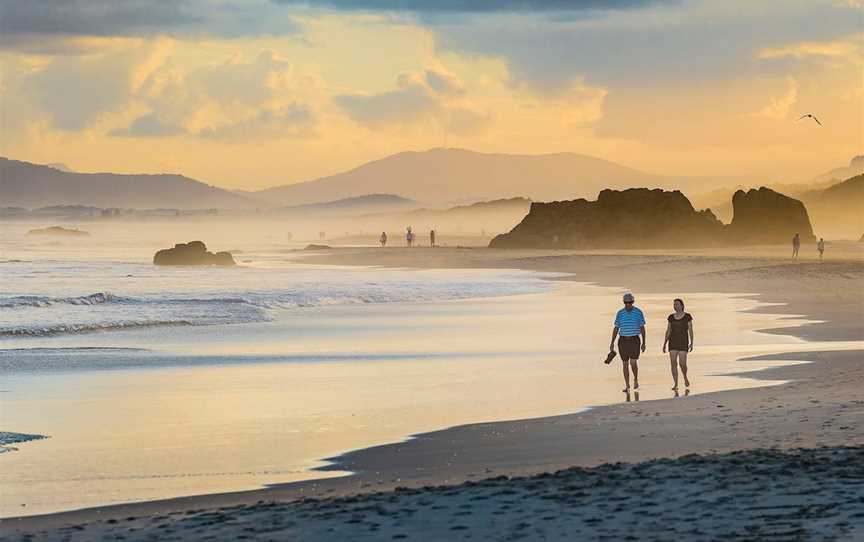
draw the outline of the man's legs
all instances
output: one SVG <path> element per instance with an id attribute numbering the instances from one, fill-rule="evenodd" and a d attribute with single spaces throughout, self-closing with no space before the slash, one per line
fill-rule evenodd
<path id="1" fill-rule="evenodd" d="M 630 386 L 629 361 L 624 360 L 622 355 L 622 360 L 623 372 L 625 383 L 625 387 L 624 392 L 629 392 Z M 620 351 L 620 346 L 619 349 Z"/>
<path id="2" fill-rule="evenodd" d="M 634 379 L 634 390 L 638 390 L 639 386 L 638 377 L 638 360 L 634 359 L 630 359 L 630 364 Z"/>

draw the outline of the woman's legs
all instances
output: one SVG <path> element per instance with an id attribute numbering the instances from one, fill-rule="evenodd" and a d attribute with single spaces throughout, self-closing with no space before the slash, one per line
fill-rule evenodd
<path id="1" fill-rule="evenodd" d="M 690 384 L 687 373 L 688 370 L 687 363 L 688 352 L 686 350 L 678 352 L 678 360 L 680 368 L 684 378 L 685 387 L 689 387 Z"/>
<path id="2" fill-rule="evenodd" d="M 677 359 L 678 352 L 674 350 L 670 350 L 669 352 L 671 367 L 671 371 L 673 379 L 674 384 L 672 390 L 678 390 L 678 364 Z"/>

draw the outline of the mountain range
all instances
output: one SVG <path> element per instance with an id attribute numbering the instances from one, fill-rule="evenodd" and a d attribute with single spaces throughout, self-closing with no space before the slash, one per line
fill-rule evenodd
<path id="1" fill-rule="evenodd" d="M 562 200 L 594 196 L 604 188 L 621 189 L 631 187 L 659 187 L 696 192 L 703 186 L 729 186 L 751 184 L 755 179 L 738 179 L 654 175 L 598 158 L 574 153 L 563 153 L 536 155 L 485 153 L 449 148 L 436 148 L 425 151 L 397 153 L 341 173 L 312 180 L 253 192 L 228 191 L 181 175 L 169 174 L 154 175 L 74 172 L 61 165 L 48 166 L 0 158 L 0 200 L 3 206 L 33 208 L 60 205 L 81 205 L 104 208 L 242 209 L 294 207 L 296 212 L 301 212 L 300 206 L 345 200 L 345 206 L 363 208 L 364 201 L 351 199 L 381 195 L 392 195 L 418 202 L 417 206 L 445 207 L 456 201 L 471 202 L 519 196 L 541 201 Z M 864 157 L 855 157 L 849 166 L 826 172 L 828 176 L 864 168 Z M 378 212 L 373 204 L 366 212 Z"/>
<path id="2" fill-rule="evenodd" d="M 0 157 L 0 200 L 3 206 L 33 208 L 60 205 L 81 205 L 103 208 L 153 208 L 198 209 L 216 208 L 227 209 L 253 208 L 262 204 L 251 199 L 227 190 L 205 184 L 181 175 L 169 174 L 148 175 L 140 174 L 129 175 L 110 173 L 78 173 L 41 165 Z"/>
<path id="3" fill-rule="evenodd" d="M 634 186 L 661 186 L 679 188 L 698 185 L 708 180 L 704 178 L 654 175 L 598 158 L 574 153 L 561 153 L 537 155 L 485 153 L 453 148 L 436 148 L 419 152 L 403 152 L 364 164 L 351 170 L 305 182 L 275 187 L 244 195 L 272 202 L 302 204 L 373 193 L 397 194 L 429 204 L 441 204 L 459 200 L 467 202 L 521 196 L 537 200 L 551 200 L 593 196 L 605 188 L 622 188 Z"/>

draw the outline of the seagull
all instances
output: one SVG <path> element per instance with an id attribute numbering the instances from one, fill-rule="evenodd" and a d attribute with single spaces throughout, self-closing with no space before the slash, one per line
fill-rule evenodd
<path id="1" fill-rule="evenodd" d="M 798 118 L 796 122 L 801 120 L 805 118 L 812 118 L 815 122 L 821 126 L 822 126 L 822 124 L 818 119 L 818 118 L 811 114 L 805 114 Z"/>

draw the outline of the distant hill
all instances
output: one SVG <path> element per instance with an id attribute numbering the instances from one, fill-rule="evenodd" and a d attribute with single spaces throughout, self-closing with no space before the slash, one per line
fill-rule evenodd
<path id="1" fill-rule="evenodd" d="M 50 167 L 0 157 L 0 200 L 4 206 L 35 208 L 57 205 L 81 205 L 93 207 L 202 209 L 211 208 L 253 208 L 262 204 L 243 196 L 190 179 L 181 175 L 167 174 L 156 175 L 100 173 L 90 174 L 69 172 Z"/>
<path id="2" fill-rule="evenodd" d="M 303 215 L 310 214 L 319 215 L 329 215 L 333 214 L 343 216 L 362 214 L 405 211 L 417 207 L 416 201 L 396 195 L 388 194 L 370 194 L 361 196 L 346 198 L 328 202 L 284 207 L 274 210 L 280 214 Z"/>
<path id="3" fill-rule="evenodd" d="M 427 218 L 438 217 L 452 220 L 460 217 L 475 218 L 485 215 L 499 216 L 503 214 L 527 214 L 531 204 L 531 200 L 523 197 L 510 198 L 479 202 L 468 205 L 461 205 L 443 209 L 417 209 L 408 213 L 405 217 L 420 217 Z"/>
<path id="4" fill-rule="evenodd" d="M 370 162 L 349 171 L 310 181 L 276 187 L 252 193 L 255 198 L 284 205 L 313 203 L 374 193 L 391 193 L 432 204 L 458 200 L 477 200 L 487 198 L 504 198 L 521 195 L 540 200 L 570 199 L 595 194 L 606 187 L 619 188 L 634 186 L 677 186 L 695 183 L 698 179 L 679 177 L 663 177 L 646 173 L 605 160 L 575 153 L 564 153 L 537 155 L 494 154 L 447 148 L 438 148 L 420 152 L 403 152 Z"/>
<path id="5" fill-rule="evenodd" d="M 820 190 L 816 190 L 803 193 L 802 196 L 813 203 L 846 206 L 860 213 L 864 212 L 864 174 L 860 174 Z"/>
<path id="6" fill-rule="evenodd" d="M 75 171 L 73 170 L 65 164 L 61 163 L 48 163 L 50 164 L 45 164 L 46 166 L 62 171 L 70 173 L 75 173 Z"/>
<path id="7" fill-rule="evenodd" d="M 452 214 L 462 212 L 489 211 L 496 211 L 515 208 L 528 210 L 532 201 L 528 198 L 522 197 L 514 197 L 512 198 L 500 199 L 489 201 L 484 201 L 478 202 L 468 205 L 459 205 L 441 212 Z"/>
<path id="8" fill-rule="evenodd" d="M 817 234 L 850 238 L 857 238 L 864 229 L 864 174 L 860 174 L 821 190 L 814 190 L 803 193 L 801 197 L 810 211 Z"/>
<path id="9" fill-rule="evenodd" d="M 852 158 L 848 166 L 839 167 L 819 175 L 812 180 L 812 182 L 821 182 L 848 179 L 859 175 L 864 174 L 864 155 L 859 155 Z"/>

